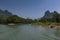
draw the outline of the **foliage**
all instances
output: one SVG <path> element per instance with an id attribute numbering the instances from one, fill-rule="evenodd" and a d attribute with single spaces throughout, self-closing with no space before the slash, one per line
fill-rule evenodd
<path id="1" fill-rule="evenodd" d="M 60 14 L 59 13 L 55 11 L 53 13 L 51 13 L 48 11 L 45 12 L 45 15 L 39 20 L 39 22 L 60 22 Z M 52 16 L 51 14 L 53 14 Z M 47 14 L 48 14 L 48 15 Z M 50 15 L 49 14 L 50 14 Z M 49 15 L 49 16 L 48 15 Z M 47 17 L 46 17 L 47 16 Z M 51 16 L 51 17 L 50 17 Z"/>
<path id="2" fill-rule="evenodd" d="M 13 15 L 12 13 L 7 10 L 2 11 L 4 10 L 0 10 L 0 23 L 4 24 L 2 23 L 6 24 L 7 23 L 20 23 L 24 24 L 22 23 L 26 24 L 29 23 L 27 24 L 35 23 L 40 24 L 44 23 L 48 23 L 49 25 L 50 22 L 54 22 L 59 23 L 60 21 L 60 14 L 58 12 L 54 11 L 55 12 L 51 12 L 48 10 L 46 11 L 44 16 L 43 17 L 39 19 L 35 19 L 33 20 L 29 18 L 26 19 L 18 16 L 17 15 Z"/>
<path id="3" fill-rule="evenodd" d="M 2 23 L 6 24 L 7 23 L 25 23 L 23 24 L 28 23 L 32 23 L 34 21 L 31 19 L 27 18 L 27 19 L 20 17 L 16 15 L 14 15 L 10 12 L 7 10 L 1 10 L 0 8 L 0 23 L 4 24 Z"/>

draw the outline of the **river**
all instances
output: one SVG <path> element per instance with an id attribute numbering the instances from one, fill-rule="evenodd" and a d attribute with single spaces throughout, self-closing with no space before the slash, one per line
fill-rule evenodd
<path id="1" fill-rule="evenodd" d="M 0 24 L 0 40 L 60 40 L 60 29 L 52 28 L 39 26 L 28 24 L 17 25 L 13 27 L 13 26 L 4 25 Z"/>

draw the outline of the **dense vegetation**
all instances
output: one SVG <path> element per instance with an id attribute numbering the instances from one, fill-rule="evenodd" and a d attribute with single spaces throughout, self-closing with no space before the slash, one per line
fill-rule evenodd
<path id="1" fill-rule="evenodd" d="M 0 10 L 0 24 L 4 24 L 13 23 L 26 23 L 24 24 L 28 23 L 32 23 L 34 21 L 31 19 L 27 18 L 27 19 L 20 17 L 16 15 L 14 15 L 10 12 L 7 10 Z"/>
<path id="2" fill-rule="evenodd" d="M 42 18 L 38 19 L 35 19 L 35 24 L 40 25 L 40 24 L 43 25 L 49 25 L 53 23 L 55 24 L 59 24 L 60 26 L 60 14 L 58 12 L 54 11 L 55 12 L 50 12 L 48 9 L 45 13 L 45 14 Z"/>
<path id="3" fill-rule="evenodd" d="M 23 18 L 13 14 L 7 10 L 1 10 L 0 8 L 0 24 L 4 24 L 13 23 L 20 23 L 24 24 L 22 23 L 26 24 L 37 23 L 39 24 L 40 22 L 41 24 L 44 23 L 46 24 L 47 22 L 47 24 L 52 23 L 60 23 L 60 14 L 58 12 L 54 11 L 55 12 L 51 12 L 48 10 L 46 11 L 44 16 L 42 18 L 38 19 L 34 19 L 34 20 L 27 18 Z"/>
<path id="4" fill-rule="evenodd" d="M 44 16 L 40 19 L 38 20 L 41 22 L 58 22 L 56 23 L 60 22 L 60 14 L 58 12 L 54 11 L 55 12 L 46 11 Z"/>

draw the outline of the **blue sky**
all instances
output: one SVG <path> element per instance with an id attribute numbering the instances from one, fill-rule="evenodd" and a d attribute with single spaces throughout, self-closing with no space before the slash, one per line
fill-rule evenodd
<path id="1" fill-rule="evenodd" d="M 52 11 L 56 11 L 60 13 L 60 0 L 0 0 L 0 9 L 6 10 L 4 9 L 6 9 L 13 13 L 14 14 L 15 14 L 22 17 L 27 18 L 33 18 L 31 19 L 39 18 L 43 16 L 45 11 L 48 10 L 50 10 L 52 13 Z"/>

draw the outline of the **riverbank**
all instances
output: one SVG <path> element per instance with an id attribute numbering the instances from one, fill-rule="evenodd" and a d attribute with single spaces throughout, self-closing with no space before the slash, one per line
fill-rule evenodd
<path id="1" fill-rule="evenodd" d="M 60 26 L 60 23 L 52 22 L 36 22 L 32 24 L 34 24 L 40 26 L 38 25 L 47 26 L 51 25 Z"/>

